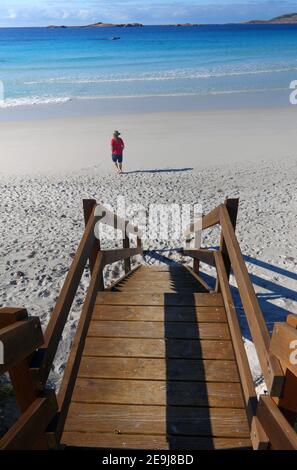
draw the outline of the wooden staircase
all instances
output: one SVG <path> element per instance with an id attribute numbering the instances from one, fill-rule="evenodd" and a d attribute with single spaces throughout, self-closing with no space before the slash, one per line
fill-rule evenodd
<path id="1" fill-rule="evenodd" d="M 246 267 L 235 232 L 238 200 L 230 199 L 202 217 L 202 230 L 219 224 L 221 231 L 220 248 L 183 250 L 183 255 L 193 259 L 193 269 L 176 263 L 149 266 L 144 263 L 141 235 L 136 228 L 92 200 L 84 200 L 85 230 L 46 329 L 42 331 L 39 318 L 29 317 L 26 309 L 7 307 L 0 309 L 0 352 L 4 351 L 4 364 L 0 364 L 0 376 L 8 371 L 20 411 L 19 418 L 0 440 L 0 450 L 26 449 L 95 448 L 195 450 L 200 449 L 262 449 L 297 450 L 297 435 L 294 428 L 297 421 L 297 365 L 292 359 L 292 346 L 297 345 L 297 320 L 295 315 L 288 315 L 286 322 L 276 323 L 270 336 Z M 48 389 L 48 379 L 82 275 L 88 263 L 91 275 L 76 331 L 58 391 Z M 256 350 L 268 393 L 257 397 L 229 282 L 231 267 L 235 278 L 243 309 Z M 123 248 L 103 250 L 95 234 L 95 225 L 102 222 L 102 210 L 106 217 L 104 223 L 123 232 Z M 121 262 L 125 272 L 121 279 L 109 287 L 104 284 L 104 268 L 116 262 Z M 211 289 L 200 275 L 200 262 L 214 267 L 215 286 Z M 201 228 L 201 221 L 191 225 L 185 232 L 186 238 Z"/>
<path id="2" fill-rule="evenodd" d="M 172 449 L 251 448 L 249 429 L 236 361 L 234 355 L 226 314 L 221 294 L 210 293 L 187 268 L 161 265 L 156 267 L 141 267 L 109 292 L 98 292 L 62 440 L 62 444 L 78 447 Z"/>

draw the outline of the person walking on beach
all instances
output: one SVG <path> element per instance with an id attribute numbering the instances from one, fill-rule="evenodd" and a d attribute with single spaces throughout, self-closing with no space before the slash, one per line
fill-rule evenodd
<path id="1" fill-rule="evenodd" d="M 112 159 L 119 174 L 123 174 L 122 169 L 123 151 L 125 147 L 123 139 L 120 136 L 120 132 L 116 130 L 113 134 L 113 137 L 111 141 L 112 155 Z"/>

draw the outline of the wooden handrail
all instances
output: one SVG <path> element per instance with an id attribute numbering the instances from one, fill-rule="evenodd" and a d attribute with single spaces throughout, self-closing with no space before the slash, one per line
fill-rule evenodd
<path id="1" fill-rule="evenodd" d="M 103 256 L 102 252 L 98 252 L 90 283 L 88 288 L 86 297 L 74 339 L 71 348 L 69 356 L 58 395 L 58 400 L 59 412 L 57 424 L 54 432 L 49 434 L 49 441 L 53 448 L 57 446 L 60 440 L 71 399 L 78 370 L 90 321 L 92 312 L 98 291 L 98 287 L 100 282 L 100 275 L 103 265 Z"/>
<path id="2" fill-rule="evenodd" d="M 257 416 L 264 429 L 268 436 L 272 446 L 272 449 L 277 450 L 297 450 L 297 436 L 296 432 L 288 422 L 274 401 L 270 396 L 261 395 L 257 409 Z"/>
<path id="3" fill-rule="evenodd" d="M 257 404 L 257 398 L 250 368 L 239 324 L 235 307 L 233 301 L 229 284 L 228 276 L 225 268 L 223 258 L 221 252 L 214 252 L 214 257 L 215 261 L 222 294 L 224 302 L 233 345 L 236 358 L 237 358 L 238 370 L 240 376 L 247 414 L 251 430 L 251 438 L 254 450 L 267 449 L 269 444 L 269 440 L 256 416 Z"/>
<path id="4" fill-rule="evenodd" d="M 220 208 L 220 221 L 226 245 L 231 262 L 243 306 L 248 322 L 249 327 L 256 349 L 266 384 L 272 396 L 276 397 L 281 395 L 284 379 L 284 375 L 279 362 L 276 357 L 271 354 L 269 350 L 270 338 L 266 324 L 263 316 L 252 284 L 232 225 L 227 209 L 223 204 Z"/>
<path id="5" fill-rule="evenodd" d="M 218 207 L 214 209 L 206 215 L 202 216 L 202 220 L 197 223 L 198 222 L 191 224 L 190 225 L 184 232 L 184 237 L 187 237 L 192 234 L 202 229 L 206 229 L 211 227 L 220 223 L 219 212 L 219 210 L 221 206 L 218 206 Z"/>
<path id="6" fill-rule="evenodd" d="M 30 406 L 20 417 L 16 422 L 0 440 L 0 450 L 35 450 L 48 449 L 47 440 L 45 434 L 45 430 L 57 412 L 57 403 L 55 393 L 49 390 L 46 396 L 37 398 Z"/>
<path id="7" fill-rule="evenodd" d="M 95 207 L 89 220 L 75 256 L 70 267 L 55 307 L 52 313 L 44 335 L 45 339 L 44 348 L 44 354 L 40 370 L 41 379 L 44 384 L 48 377 L 62 334 L 71 307 L 88 258 L 89 258 L 95 238 L 94 229 L 95 225 L 98 220 L 94 215 Z"/>
<path id="8" fill-rule="evenodd" d="M 101 253 L 103 253 L 103 264 L 106 265 L 135 256 L 139 254 L 142 254 L 143 250 L 141 246 L 136 248 L 127 248 L 111 250 L 105 250 Z"/>
<path id="9" fill-rule="evenodd" d="M 215 251 L 203 248 L 200 249 L 186 250 L 183 251 L 183 252 L 185 256 L 188 256 L 198 260 L 209 265 L 214 267 L 215 266 L 215 262 L 214 255 Z"/>

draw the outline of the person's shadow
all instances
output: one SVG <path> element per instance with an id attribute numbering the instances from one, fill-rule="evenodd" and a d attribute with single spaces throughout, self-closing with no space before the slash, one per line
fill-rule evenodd
<path id="1" fill-rule="evenodd" d="M 183 172 L 191 171 L 194 169 L 189 167 L 190 168 L 172 168 L 154 169 L 150 169 L 138 170 L 128 171 L 122 172 L 125 174 L 135 174 L 148 173 L 152 174 L 157 173 L 164 173 Z"/>

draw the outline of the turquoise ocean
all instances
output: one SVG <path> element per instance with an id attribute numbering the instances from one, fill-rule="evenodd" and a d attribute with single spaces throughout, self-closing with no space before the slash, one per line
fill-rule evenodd
<path id="1" fill-rule="evenodd" d="M 297 25 L 207 25 L 196 27 L 146 26 L 142 28 L 71 28 L 61 29 L 39 28 L 0 28 L 0 75 L 4 96 L 0 103 L 2 109 L 50 104 L 60 104 L 90 100 L 98 102 L 129 98 L 152 98 L 157 99 L 174 97 L 198 103 L 208 97 L 224 96 L 234 100 L 257 100 L 257 96 L 268 93 L 271 99 L 281 93 L 285 104 L 289 104 L 290 82 L 297 79 Z"/>

